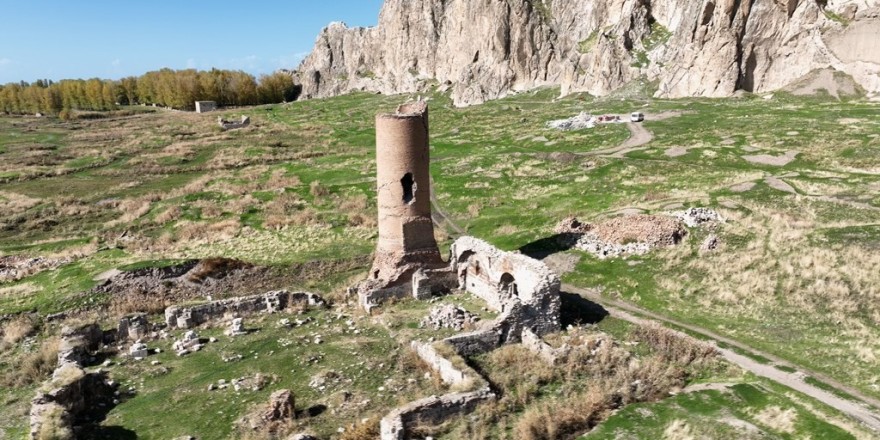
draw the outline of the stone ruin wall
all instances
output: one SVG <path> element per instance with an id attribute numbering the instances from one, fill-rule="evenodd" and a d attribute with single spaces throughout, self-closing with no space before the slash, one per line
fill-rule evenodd
<path id="1" fill-rule="evenodd" d="M 448 285 L 451 280 L 457 282 L 458 286 L 484 299 L 491 308 L 501 313 L 499 317 L 479 330 L 452 336 L 438 343 L 429 344 L 413 341 L 411 345 L 416 354 L 434 370 L 446 384 L 473 390 L 425 398 L 397 408 L 384 417 L 380 423 L 382 440 L 400 440 L 408 438 L 408 427 L 419 425 L 437 425 L 452 417 L 469 413 L 479 404 L 496 398 L 487 381 L 461 359 L 458 363 L 437 350 L 435 344 L 446 344 L 454 350 L 455 357 L 476 355 L 491 351 L 504 344 L 520 342 L 550 363 L 554 363 L 560 354 L 540 339 L 542 335 L 560 330 L 559 278 L 545 264 L 526 256 L 502 251 L 483 241 L 472 237 L 461 237 L 452 246 L 448 270 L 436 272 L 444 275 L 438 282 Z M 412 289 L 400 288 L 404 292 L 411 291 L 415 298 L 422 299 L 430 290 L 432 272 L 422 271 L 412 279 Z"/>
<path id="2" fill-rule="evenodd" d="M 520 342 L 524 333 L 536 337 L 560 330 L 560 279 L 543 263 L 523 255 L 502 251 L 484 241 L 471 237 L 461 237 L 453 243 L 448 264 L 442 261 L 434 235 L 431 213 L 428 108 L 423 101 L 401 105 L 395 114 L 377 114 L 376 123 L 378 226 L 379 234 L 375 257 L 368 278 L 349 290 L 349 294 L 357 294 L 360 306 L 368 312 L 390 299 L 412 297 L 420 301 L 458 288 L 472 293 L 486 301 L 490 308 L 500 313 L 499 317 L 479 330 L 450 337 L 439 343 L 447 344 L 454 354 L 448 357 L 434 345 L 413 341 L 412 348 L 448 385 L 471 390 L 424 398 L 393 410 L 381 422 L 381 440 L 399 440 L 407 438 L 407 428 L 416 424 L 438 424 L 454 416 L 471 412 L 479 403 L 496 398 L 488 383 L 461 358 L 491 351 L 504 344 Z"/>
<path id="3" fill-rule="evenodd" d="M 491 308 L 503 313 L 509 311 L 517 302 L 522 308 L 518 315 L 523 325 L 539 335 L 558 331 L 560 307 L 559 291 L 561 283 L 557 275 L 550 270 L 544 263 L 524 255 L 502 251 L 482 240 L 472 237 L 461 237 L 453 243 L 450 253 L 450 266 L 456 275 L 460 288 L 476 295 L 487 302 Z"/>
<path id="4" fill-rule="evenodd" d="M 220 300 L 189 307 L 172 306 L 165 310 L 166 323 L 171 330 L 175 328 L 188 329 L 212 321 L 229 318 L 239 315 L 262 313 L 270 313 L 283 310 L 292 305 L 299 304 L 313 306 L 326 306 L 325 301 L 318 295 L 306 292 L 297 292 L 293 293 L 282 290 L 259 295 Z"/>
<path id="5" fill-rule="evenodd" d="M 56 368 L 53 372 L 52 377 L 38 389 L 36 396 L 32 399 L 29 417 L 29 439 L 34 440 L 48 438 L 46 432 L 73 431 L 78 419 L 84 415 L 94 406 L 100 404 L 113 394 L 113 387 L 109 384 L 106 373 L 89 373 L 84 370 L 89 353 L 99 349 L 104 340 L 104 333 L 96 323 L 76 328 L 66 327 L 62 329 Z"/>
<path id="6" fill-rule="evenodd" d="M 436 349 L 436 345 L 447 341 L 432 344 L 413 341 L 411 346 L 415 353 L 437 373 L 445 384 L 461 389 L 470 389 L 471 391 L 452 392 L 441 396 L 432 396 L 414 401 L 393 410 L 380 421 L 380 440 L 403 440 L 409 438 L 407 427 L 422 425 L 438 425 L 452 417 L 469 413 L 476 409 L 477 405 L 498 398 L 490 389 L 488 382 L 474 370 L 466 365 L 462 358 L 459 366 Z"/>

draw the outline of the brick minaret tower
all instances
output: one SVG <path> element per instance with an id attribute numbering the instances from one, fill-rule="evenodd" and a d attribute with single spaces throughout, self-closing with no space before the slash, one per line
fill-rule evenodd
<path id="1" fill-rule="evenodd" d="M 379 114 L 376 118 L 376 128 L 378 223 L 379 237 L 374 261 L 370 274 L 371 279 L 384 281 L 387 287 L 409 282 L 413 273 L 420 268 L 436 268 L 444 265 L 434 236 L 430 196 L 428 107 L 425 102 L 418 101 L 401 105 L 394 114 Z"/>

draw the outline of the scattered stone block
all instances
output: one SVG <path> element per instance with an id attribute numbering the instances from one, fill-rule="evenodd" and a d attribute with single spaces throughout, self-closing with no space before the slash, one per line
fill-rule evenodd
<path id="1" fill-rule="evenodd" d="M 244 327 L 243 320 L 242 318 L 234 318 L 230 323 L 230 327 L 223 333 L 229 336 L 237 336 L 246 334 L 247 332 Z"/>
<path id="2" fill-rule="evenodd" d="M 147 345 L 138 341 L 129 348 L 129 354 L 132 358 L 136 360 L 140 360 L 145 358 L 149 355 L 149 351 Z"/>

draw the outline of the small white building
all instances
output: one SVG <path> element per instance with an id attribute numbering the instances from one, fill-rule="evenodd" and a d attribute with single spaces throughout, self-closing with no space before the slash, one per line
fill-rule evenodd
<path id="1" fill-rule="evenodd" d="M 204 113 L 216 110 L 217 108 L 217 103 L 213 101 L 195 101 L 195 109 L 196 113 Z"/>

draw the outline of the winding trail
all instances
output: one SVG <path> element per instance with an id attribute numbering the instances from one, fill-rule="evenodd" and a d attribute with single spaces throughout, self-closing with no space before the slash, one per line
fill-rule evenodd
<path id="1" fill-rule="evenodd" d="M 852 417 L 876 433 L 880 434 L 880 417 L 874 408 L 880 408 L 880 401 L 824 375 L 798 367 L 774 355 L 753 348 L 745 344 L 723 336 L 706 329 L 679 321 L 639 307 L 634 304 L 601 296 L 596 290 L 581 288 L 564 283 L 561 290 L 576 294 L 602 306 L 613 317 L 637 324 L 656 322 L 668 324 L 702 336 L 712 341 L 725 360 L 757 375 L 771 380 L 814 398 Z M 805 382 L 804 376 L 810 376 L 830 386 L 851 396 L 859 401 L 849 400 Z M 771 360 L 772 364 L 760 363 L 751 357 L 738 353 L 733 350 L 716 346 L 719 342 L 736 348 L 744 352 Z M 783 371 L 775 366 L 781 366 L 797 370 L 793 372 Z"/>
<path id="2" fill-rule="evenodd" d="M 630 132 L 630 137 L 625 141 L 617 146 L 587 152 L 582 155 L 593 155 L 603 156 L 622 157 L 626 154 L 637 149 L 647 144 L 653 140 L 653 134 L 640 123 L 627 122 L 626 125 Z"/>
<path id="3" fill-rule="evenodd" d="M 675 326 L 704 337 L 714 344 L 725 360 L 748 371 L 811 397 L 851 417 L 875 433 L 880 434 L 880 415 L 877 411 L 880 406 L 880 401 L 825 375 L 792 364 L 775 355 L 758 350 L 743 343 L 718 334 L 710 330 L 674 319 L 642 308 L 631 303 L 602 296 L 599 292 L 593 289 L 586 289 L 563 283 L 562 290 L 566 292 L 576 294 L 603 307 L 613 317 L 637 324 L 653 322 Z M 640 124 L 626 123 L 632 136 L 616 147 L 593 151 L 584 154 L 595 155 L 621 155 L 645 145 L 653 139 L 653 134 Z M 439 227 L 446 227 L 452 236 L 458 236 L 466 234 L 442 209 L 434 194 L 432 181 L 430 199 L 433 210 L 433 221 Z M 845 394 L 852 396 L 854 400 L 846 399 L 804 381 L 804 376 L 810 376 Z M 739 353 L 731 349 L 719 347 L 719 343 L 725 344 L 745 353 L 770 360 L 772 364 L 760 363 L 753 358 Z M 777 366 L 785 367 L 796 370 L 789 372 L 781 370 Z"/>

